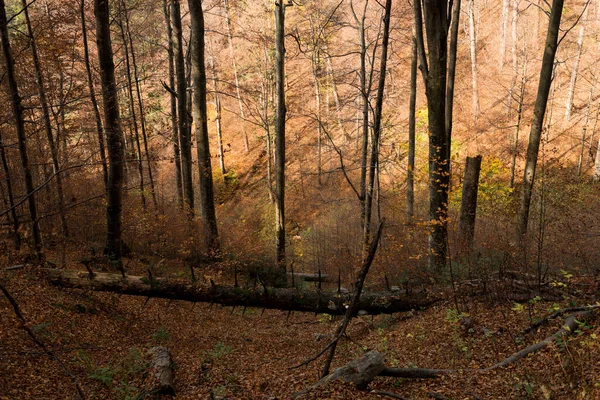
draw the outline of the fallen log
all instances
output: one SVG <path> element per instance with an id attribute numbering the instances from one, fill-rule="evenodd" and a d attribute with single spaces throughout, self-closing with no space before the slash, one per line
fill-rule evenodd
<path id="1" fill-rule="evenodd" d="M 146 387 L 145 392 L 152 396 L 159 394 L 175 394 L 174 387 L 174 377 L 173 364 L 169 350 L 165 347 L 161 346 L 150 348 L 147 353 L 151 360 L 148 371 L 149 372 L 147 381 L 145 384 Z"/>
<path id="2" fill-rule="evenodd" d="M 60 287 L 81 289 L 155 298 L 219 304 L 225 306 L 239 306 L 341 315 L 346 312 L 346 305 L 351 302 L 353 295 L 322 291 L 309 291 L 290 288 L 251 287 L 247 288 L 224 285 L 207 285 L 166 278 L 131 276 L 123 277 L 119 274 L 104 273 L 96 272 L 92 279 L 88 271 L 80 271 L 53 269 L 43 269 L 52 284 Z M 439 300 L 425 295 L 406 296 L 398 293 L 382 292 L 362 293 L 356 314 L 389 314 L 428 307 Z"/>

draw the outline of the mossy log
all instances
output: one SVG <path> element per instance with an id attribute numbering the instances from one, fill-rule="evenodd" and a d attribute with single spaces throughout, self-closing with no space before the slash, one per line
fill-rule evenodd
<path id="1" fill-rule="evenodd" d="M 290 288 L 250 287 L 238 287 L 223 285 L 193 283 L 177 279 L 134 276 L 123 276 L 119 274 L 103 273 L 91 273 L 87 271 L 80 271 L 56 269 L 44 269 L 49 281 L 56 286 L 155 298 L 219 304 L 225 306 L 238 306 L 341 315 L 345 313 L 347 304 L 351 301 L 352 293 L 342 294 L 335 292 L 302 290 Z M 439 300 L 423 295 L 405 295 L 387 292 L 362 293 L 357 313 L 373 315 L 408 311 L 427 307 Z"/>

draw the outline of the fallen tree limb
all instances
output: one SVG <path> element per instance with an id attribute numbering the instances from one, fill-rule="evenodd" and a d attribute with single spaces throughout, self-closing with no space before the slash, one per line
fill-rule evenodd
<path id="1" fill-rule="evenodd" d="M 457 372 L 456 370 L 436 369 L 414 368 L 385 368 L 380 372 L 379 376 L 412 379 L 432 379 L 437 378 L 443 375 L 446 375 Z"/>
<path id="2" fill-rule="evenodd" d="M 226 306 L 241 306 L 338 315 L 346 313 L 346 304 L 350 303 L 354 295 L 320 291 L 308 291 L 289 288 L 247 288 L 222 285 L 205 285 L 166 278 L 131 276 L 123 277 L 119 274 L 95 272 L 92 280 L 88 271 L 80 271 L 53 269 L 42 269 L 51 283 L 60 287 L 81 289 L 155 298 L 219 304 Z M 409 296 L 386 292 L 363 293 L 354 315 L 359 312 L 374 315 L 408 311 L 428 307 L 439 300 L 425 295 Z"/>
<path id="3" fill-rule="evenodd" d="M 586 311 L 577 312 L 568 316 L 565 320 L 562 327 L 552 335 L 541 341 L 527 347 L 518 352 L 517 352 L 500 362 L 492 366 L 480 371 L 485 372 L 490 371 L 498 368 L 502 368 L 525 357 L 530 354 L 538 351 L 550 344 L 574 333 L 579 323 L 579 319 L 593 316 L 598 308 L 593 308 Z"/>
<path id="4" fill-rule="evenodd" d="M 552 320 L 562 316 L 568 313 L 570 313 L 593 310 L 599 308 L 600 306 L 596 305 L 591 306 L 576 307 L 560 309 L 556 311 L 547 317 L 537 321 L 533 323 L 529 326 L 521 331 L 518 336 L 523 336 L 529 333 L 542 326 L 548 324 Z"/>

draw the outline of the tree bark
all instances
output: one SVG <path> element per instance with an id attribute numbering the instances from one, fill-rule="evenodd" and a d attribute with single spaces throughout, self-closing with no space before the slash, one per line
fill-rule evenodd
<path id="1" fill-rule="evenodd" d="M 19 150 L 28 199 L 29 211 L 32 223 L 32 232 L 35 250 L 39 262 L 44 260 L 41 231 L 40 233 L 35 192 L 28 153 L 27 138 L 24 121 L 23 108 L 16 78 L 14 61 L 11 48 L 8 31 L 8 26 L 4 0 L 0 0 L 0 33 L 5 64 L 6 66 L 6 74 L 17 133 Z"/>
<path id="2" fill-rule="evenodd" d="M 197 147 L 197 154 L 199 173 L 201 215 L 206 241 L 207 249 L 210 255 L 214 256 L 218 254 L 220 249 L 214 201 L 214 194 L 212 170 L 207 121 L 207 98 L 205 61 L 204 16 L 201 2 L 194 0 L 188 0 L 191 22 L 191 56 L 192 76 L 194 89 L 193 94 L 193 111 L 195 122 L 195 132 Z"/>
<path id="3" fill-rule="evenodd" d="M 477 42 L 475 29 L 474 0 L 470 0 L 468 9 L 469 21 L 470 54 L 471 62 L 472 100 L 472 110 L 474 119 L 476 122 L 479 115 L 479 100 L 477 78 Z"/>
<path id="4" fill-rule="evenodd" d="M 570 82 L 567 95 L 567 99 L 565 109 L 565 117 L 567 121 L 570 119 L 572 111 L 574 95 L 578 72 L 579 72 L 579 66 L 583 47 L 583 43 L 585 35 L 585 24 L 587 16 L 588 2 L 584 6 L 584 10 L 581 19 L 581 25 L 578 36 L 577 43 L 577 49 L 571 74 Z"/>
<path id="5" fill-rule="evenodd" d="M 468 255 L 472 254 L 474 238 L 477 207 L 477 199 L 482 157 L 479 155 L 475 157 L 467 157 L 463 185 L 458 231 L 460 249 Z"/>
<path id="6" fill-rule="evenodd" d="M 230 56 L 232 61 L 232 65 L 234 74 L 234 79 L 236 90 L 236 95 L 241 119 L 242 117 L 242 128 L 244 140 L 245 151 L 249 153 L 249 141 L 245 125 L 246 121 L 240 89 L 239 79 L 236 60 L 234 51 L 233 38 L 231 26 L 230 9 L 229 4 L 229 0 L 224 0 L 226 25 Z"/>
<path id="7" fill-rule="evenodd" d="M 96 38 L 101 76 L 105 123 L 104 123 L 107 142 L 110 167 L 107 189 L 107 233 L 105 253 L 120 263 L 122 245 L 122 210 L 123 188 L 124 142 L 122 131 L 119 123 L 120 117 L 111 39 L 110 32 L 110 17 L 108 0 L 94 0 L 94 7 L 96 18 Z"/>
<path id="8" fill-rule="evenodd" d="M 412 54 L 411 66 L 410 85 L 409 112 L 408 142 L 407 171 L 407 191 L 406 218 L 408 222 L 412 221 L 414 217 L 414 204 L 415 200 L 414 193 L 414 181 L 415 159 L 416 127 L 416 109 L 417 87 L 417 68 L 418 58 L 414 22 L 413 27 L 412 46 L 411 50 Z"/>
<path id="9" fill-rule="evenodd" d="M 518 154 L 518 146 L 520 130 L 521 123 L 523 111 L 523 106 L 525 90 L 526 82 L 526 73 L 525 64 L 523 70 L 523 75 L 521 81 L 521 85 L 518 105 L 517 108 L 517 120 L 516 124 L 514 137 L 513 141 L 511 161 L 510 174 L 509 188 L 514 188 L 514 184 L 517 158 Z"/>
<path id="10" fill-rule="evenodd" d="M 521 243 L 527 232 L 529 213 L 541 136 L 544 117 L 546 110 L 552 78 L 553 65 L 558 43 L 559 30 L 564 0 L 553 0 L 552 5 L 546 41 L 539 81 L 537 97 L 535 105 L 526 159 L 520 208 L 518 214 L 516 243 Z"/>
<path id="11" fill-rule="evenodd" d="M 139 129 L 133 92 L 132 70 L 130 62 L 130 50 L 126 35 L 124 24 L 124 16 L 126 12 L 124 1 L 119 1 L 119 19 L 118 23 L 121 35 L 125 62 L 125 72 L 127 80 L 127 93 L 129 101 L 129 106 L 131 121 L 133 126 L 135 146 L 134 153 L 137 151 L 137 163 L 140 182 L 140 192 L 143 211 L 147 213 L 147 206 L 145 192 L 145 181 L 143 167 L 143 158 L 140 141 Z"/>
<path id="12" fill-rule="evenodd" d="M 215 110 L 215 120 L 217 135 L 217 145 L 219 161 L 219 165 L 222 176 L 225 183 L 226 183 L 226 172 L 224 157 L 224 153 L 222 137 L 221 114 L 221 106 L 220 97 L 217 89 L 217 79 L 218 79 L 214 63 L 213 57 L 209 57 L 209 65 L 211 70 L 213 86 L 213 102 Z"/>
<path id="13" fill-rule="evenodd" d="M 456 73 L 457 51 L 459 26 L 460 16 L 461 0 L 454 0 L 452 15 L 450 34 L 448 70 L 448 75 L 446 87 L 445 122 L 447 149 L 446 156 L 448 160 L 449 173 L 451 174 L 451 146 L 453 125 L 454 90 Z M 451 182 L 451 175 L 449 176 L 449 182 Z"/>
<path id="14" fill-rule="evenodd" d="M 502 6 L 501 25 L 500 47 L 499 52 L 499 69 L 501 70 L 503 69 L 506 47 L 506 41 L 508 20 L 509 0 L 503 0 Z"/>
<path id="15" fill-rule="evenodd" d="M 421 69 L 425 85 L 428 104 L 429 139 L 429 172 L 430 192 L 429 219 L 431 223 L 429 238 L 428 260 L 430 269 L 439 271 L 445 268 L 447 263 L 447 231 L 449 176 L 448 141 L 445 118 L 447 83 L 447 43 L 450 20 L 448 13 L 449 2 L 445 0 L 425 0 L 423 12 L 426 32 L 429 63 L 425 58 L 424 43 L 422 33 L 422 23 L 421 5 L 419 1 L 415 1 L 415 13 L 417 24 L 417 35 L 418 47 L 421 60 Z"/>
<path id="16" fill-rule="evenodd" d="M 58 146 L 53 135 L 48 102 L 43 78 L 42 69 L 37 50 L 37 43 L 34 34 L 29 15 L 29 8 L 26 0 L 21 0 L 31 49 L 39 98 L 42 111 L 42 118 L 50 151 L 51 158 L 53 166 L 55 172 L 60 170 L 60 166 L 58 152 Z M 61 174 L 56 174 L 57 203 L 61 224 L 62 232 L 65 238 L 69 238 L 69 233 L 67 221 L 64 208 L 64 196 L 63 183 Z"/>
<path id="17" fill-rule="evenodd" d="M 285 11 L 286 5 L 281 1 L 275 5 L 276 37 L 276 64 L 275 68 L 276 92 L 275 153 L 275 187 L 276 239 L 277 264 L 281 270 L 285 273 L 286 267 L 286 241 L 285 218 L 285 132 L 286 123 L 285 84 L 285 45 L 284 41 L 285 35 Z"/>
<path id="18" fill-rule="evenodd" d="M 175 73 L 174 56 L 173 35 L 171 23 L 170 8 L 173 0 L 163 0 L 163 7 L 167 32 L 168 52 L 169 84 L 171 119 L 173 150 L 175 169 L 175 176 L 178 206 L 183 210 L 183 199 L 182 178 L 180 148 L 180 142 L 177 115 L 177 94 L 175 91 Z"/>
<path id="19" fill-rule="evenodd" d="M 97 138 L 99 147 L 100 160 L 102 165 L 102 169 L 105 187 L 108 185 L 108 164 L 106 154 L 104 132 L 102 124 L 102 120 L 97 101 L 96 96 L 93 79 L 88 44 L 85 11 L 85 0 L 80 0 L 80 11 L 82 30 L 82 35 L 84 58 L 88 88 L 96 125 Z"/>
<path id="20" fill-rule="evenodd" d="M 139 109 L 139 114 L 142 137 L 148 172 L 148 177 L 153 203 L 155 210 L 158 210 L 158 204 L 156 194 L 150 153 L 148 143 L 148 137 L 146 127 L 146 122 L 145 111 L 141 92 L 139 76 L 135 53 L 135 49 L 131 33 L 128 10 L 124 1 L 122 1 L 122 5 L 125 18 L 125 26 L 129 44 L 129 48 L 131 56 L 131 60 L 133 65 L 133 76 L 136 89 L 137 101 Z"/>
<path id="21" fill-rule="evenodd" d="M 10 171 L 6 154 L 5 147 L 0 131 L 0 159 L 1 159 L 6 181 L 8 201 L 8 205 L 10 208 L 10 215 L 11 221 L 13 228 L 13 232 L 15 244 L 15 249 L 19 250 L 21 246 L 21 239 L 19 231 L 19 218 L 16 211 L 14 196 Z"/>
<path id="22" fill-rule="evenodd" d="M 53 269 L 44 269 L 50 282 L 59 287 L 118 293 L 128 295 L 195 302 L 215 303 L 225 306 L 241 306 L 338 315 L 345 314 L 347 306 L 355 294 L 340 294 L 336 292 L 299 290 L 292 288 L 248 288 L 220 285 L 201 285 L 164 278 L 131 276 L 124 278 L 119 274 L 95 273 L 91 280 L 88 271 L 80 271 Z M 400 295 L 396 293 L 380 292 L 362 293 L 353 315 L 359 312 L 373 315 L 389 314 L 423 308 L 435 303 L 439 300 L 421 295 Z"/>
<path id="23" fill-rule="evenodd" d="M 192 180 L 192 164 L 191 147 L 187 103 L 187 86 L 185 67 L 180 6 L 179 0 L 172 0 L 171 14 L 171 18 L 173 34 L 173 47 L 177 82 L 178 122 L 178 127 L 180 139 L 181 164 L 184 205 L 184 209 L 190 217 L 194 217 L 194 192 Z"/>
<path id="24" fill-rule="evenodd" d="M 386 0 L 383 21 L 384 23 L 381 50 L 378 88 L 375 109 L 373 119 L 373 137 L 372 139 L 368 183 L 365 201 L 365 215 L 363 237 L 363 251 L 367 250 L 369 245 L 370 237 L 372 213 L 372 208 L 375 186 L 375 177 L 379 162 L 379 145 L 381 134 L 381 130 L 385 84 L 387 64 L 391 11 L 392 0 Z"/>
<path id="25" fill-rule="evenodd" d="M 587 131 L 589 123 L 592 105 L 594 90 L 594 85 L 592 84 L 590 88 L 587 106 L 586 108 L 586 112 L 582 129 L 581 138 L 580 153 L 578 158 L 577 169 L 577 175 L 580 176 L 582 171 L 583 162 L 585 150 L 585 146 Z"/>

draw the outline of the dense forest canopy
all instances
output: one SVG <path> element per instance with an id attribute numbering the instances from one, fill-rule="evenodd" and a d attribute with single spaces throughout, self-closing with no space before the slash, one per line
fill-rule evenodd
<path id="1" fill-rule="evenodd" d="M 327 349 L 328 358 L 320 374 L 325 376 L 350 320 L 362 311 L 377 314 L 430 306 L 441 298 L 452 302 L 456 322 L 463 321 L 460 281 L 502 294 L 506 277 L 520 282 L 510 287 L 512 299 L 541 299 L 543 289 L 576 276 L 595 280 L 600 272 L 598 237 L 600 230 L 600 95 L 597 66 L 600 56 L 600 1 L 594 0 L 193 0 L 0 0 L 1 74 L 0 145 L 0 241 L 5 265 L 79 270 L 82 263 L 90 275 L 45 276 L 63 286 L 179 300 L 347 315 Z M 309 288 L 315 280 L 317 306 L 296 295 L 294 287 Z M 167 282 L 174 275 L 209 285 L 195 293 L 185 284 Z M 373 292 L 407 296 L 381 307 L 372 296 Z M 439 288 L 444 295 L 411 295 L 420 285 Z M 337 297 L 321 297 L 323 289 L 337 290 Z M 241 281 L 253 287 L 240 294 Z"/>

